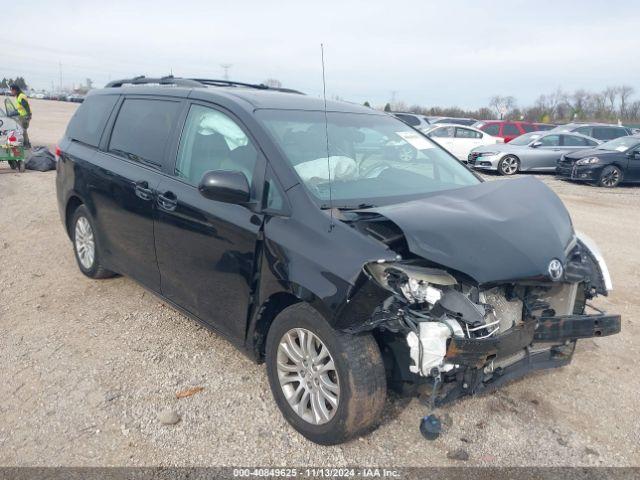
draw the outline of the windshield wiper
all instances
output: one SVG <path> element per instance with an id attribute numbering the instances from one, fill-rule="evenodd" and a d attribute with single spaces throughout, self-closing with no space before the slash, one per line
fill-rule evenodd
<path id="1" fill-rule="evenodd" d="M 360 203 L 362 204 L 354 205 L 330 206 L 327 204 L 323 204 L 320 209 L 324 209 L 335 208 L 342 211 L 355 210 L 373 208 L 377 207 L 375 206 L 377 205 L 366 203 Z"/>

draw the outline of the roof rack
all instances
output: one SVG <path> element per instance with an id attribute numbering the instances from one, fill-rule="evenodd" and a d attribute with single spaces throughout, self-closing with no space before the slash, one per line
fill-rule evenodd
<path id="1" fill-rule="evenodd" d="M 270 90 L 288 93 L 305 94 L 297 90 L 286 88 L 271 87 L 264 84 L 253 84 L 228 80 L 212 79 L 193 78 L 188 80 L 193 80 L 201 83 L 208 86 L 236 86 L 252 88 L 264 90 Z"/>
<path id="2" fill-rule="evenodd" d="M 147 85 L 151 84 L 166 85 L 172 85 L 184 87 L 192 87 L 215 86 L 224 87 L 229 86 L 236 87 L 244 87 L 265 90 L 270 90 L 288 93 L 303 94 L 302 92 L 293 89 L 272 87 L 262 84 L 253 84 L 226 80 L 193 78 L 181 78 L 170 75 L 159 78 L 148 78 L 144 76 L 139 76 L 129 79 L 124 79 L 112 81 L 107 84 L 104 88 L 112 88 L 121 87 L 125 85 Z"/>
<path id="3" fill-rule="evenodd" d="M 145 85 L 149 84 L 170 85 L 189 87 L 199 87 L 203 85 L 201 83 L 190 79 L 176 78 L 171 75 L 158 78 L 148 78 L 142 75 L 129 79 L 124 79 L 112 81 L 107 84 L 104 88 L 113 88 L 120 87 L 124 85 Z"/>

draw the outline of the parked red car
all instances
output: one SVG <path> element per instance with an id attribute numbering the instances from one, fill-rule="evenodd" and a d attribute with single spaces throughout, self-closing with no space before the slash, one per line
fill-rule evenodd
<path id="1" fill-rule="evenodd" d="M 530 122 L 490 120 L 488 121 L 480 121 L 473 125 L 475 127 L 485 132 L 490 135 L 503 138 L 505 143 L 525 133 L 539 130 L 536 124 Z"/>

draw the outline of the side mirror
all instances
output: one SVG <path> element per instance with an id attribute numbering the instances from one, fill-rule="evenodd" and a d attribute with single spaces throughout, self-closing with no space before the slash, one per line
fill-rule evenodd
<path id="1" fill-rule="evenodd" d="M 250 187 L 247 179 L 244 173 L 237 171 L 229 171 L 218 170 L 205 172 L 199 184 L 198 189 L 202 196 L 209 199 L 222 202 L 236 204 L 247 204 L 250 200 Z"/>
<path id="2" fill-rule="evenodd" d="M 542 142 L 538 141 L 533 142 L 530 146 L 533 148 L 537 148 L 541 146 L 542 144 Z"/>

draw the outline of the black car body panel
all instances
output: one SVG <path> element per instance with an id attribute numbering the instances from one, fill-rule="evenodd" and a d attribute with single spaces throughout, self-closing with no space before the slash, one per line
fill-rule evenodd
<path id="1" fill-rule="evenodd" d="M 608 316 L 606 330 L 593 327 L 596 316 L 584 314 L 585 301 L 600 293 L 606 295 L 610 281 L 598 255 L 576 238 L 568 213 L 559 198 L 541 182 L 533 178 L 485 182 L 472 177 L 477 184 L 369 206 L 332 208 L 312 196 L 278 144 L 255 115 L 263 109 L 323 111 L 324 101 L 299 95 L 240 88 L 187 88 L 178 85 L 174 88 L 142 86 L 110 88 L 90 93 L 78 112 L 88 112 L 98 97 L 111 96 L 96 129 L 80 133 L 68 131 L 61 141 L 56 181 L 59 211 L 67 232 L 72 236 L 70 219 L 77 205 L 84 204 L 95 222 L 97 243 L 107 269 L 130 276 L 191 317 L 224 334 L 256 361 L 263 361 L 265 339 L 271 322 L 286 306 L 303 301 L 314 307 L 334 329 L 356 335 L 371 331 L 381 345 L 389 376 L 397 383 L 423 384 L 432 379 L 427 372 L 416 373 L 417 361 L 411 356 L 407 337 L 427 321 L 452 320 L 478 333 L 448 339 L 449 350 L 443 360 L 451 359 L 441 381 L 449 386 L 440 397 L 442 401 L 500 384 L 499 378 L 512 378 L 533 368 L 548 368 L 569 362 L 575 338 L 611 334 L 619 330 L 620 316 Z M 248 203 L 234 204 L 204 198 L 195 184 L 180 176 L 177 167 L 189 113 L 194 107 L 204 107 L 231 119 L 255 151 Z M 140 135 L 155 135 L 157 145 L 141 142 L 147 148 L 155 147 L 156 157 L 144 159 L 110 149 L 114 129 L 127 101 L 132 99 L 173 101 L 162 135 L 141 127 Z M 407 283 L 406 272 L 423 272 L 444 300 L 431 308 L 414 302 L 385 279 Z M 506 304 L 519 308 L 512 328 L 493 338 L 483 323 L 494 311 L 485 296 L 496 290 Z M 328 111 L 387 116 L 364 107 L 338 102 L 327 102 Z M 282 205 L 271 208 L 265 200 L 271 188 L 281 193 Z M 565 287 L 577 300 L 563 303 L 550 298 Z M 502 358 L 516 352 L 539 359 L 537 364 Z M 544 331 L 547 344 L 543 353 L 530 351 Z M 552 259 L 560 263 L 560 278 L 549 278 Z M 485 370 L 497 360 L 503 362 L 502 370 Z M 484 361 L 463 361 L 480 354 Z M 211 145 L 214 137 L 198 131 Z M 462 311 L 474 313 L 476 320 L 469 320 Z M 448 156 L 466 174 L 470 171 Z M 419 144 L 423 137 L 410 137 Z"/>
<path id="2" fill-rule="evenodd" d="M 371 209 L 396 223 L 405 234 L 411 252 L 430 261 L 466 274 L 480 284 L 536 277 L 546 277 L 549 260 L 553 258 L 566 262 L 566 250 L 573 236 L 573 229 L 567 210 L 557 196 L 542 182 L 533 178 L 485 182 L 478 185 L 434 194 L 419 200 Z"/>
<path id="3" fill-rule="evenodd" d="M 600 149 L 590 149 L 565 155 L 557 162 L 556 171 L 556 175 L 561 178 L 569 180 L 591 182 L 598 182 L 604 168 L 610 165 L 615 166 L 620 169 L 623 175 L 623 182 L 633 183 L 640 182 L 640 153 L 629 152 L 611 151 Z M 597 156 L 599 162 L 595 164 L 577 165 L 576 161 Z M 640 137 L 638 141 L 640 146 Z"/>

